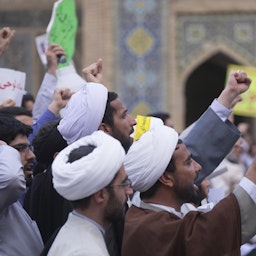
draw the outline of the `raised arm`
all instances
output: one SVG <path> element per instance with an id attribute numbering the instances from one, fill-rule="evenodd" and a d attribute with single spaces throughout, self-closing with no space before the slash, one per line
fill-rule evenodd
<path id="1" fill-rule="evenodd" d="M 219 164 L 229 152 L 240 136 L 240 132 L 234 124 L 233 124 L 227 119 L 229 114 L 231 113 L 231 109 L 237 102 L 241 100 L 241 93 L 245 92 L 249 88 L 251 81 L 243 70 L 238 72 L 232 72 L 229 76 L 226 87 L 223 90 L 218 98 L 213 102 L 215 107 L 216 106 L 225 110 L 220 112 L 220 115 L 213 110 L 212 105 L 206 111 L 195 123 L 192 128 L 186 136 L 182 138 L 184 142 L 192 154 L 194 159 L 202 165 L 202 169 L 197 179 L 197 184 L 200 184 L 202 180 L 210 174 Z M 227 115 L 222 115 L 222 112 L 227 113 Z"/>
<path id="2" fill-rule="evenodd" d="M 53 97 L 51 102 L 48 106 L 46 110 L 44 112 L 34 124 L 33 127 L 33 133 L 29 135 L 29 140 L 31 143 L 34 137 L 37 133 L 41 126 L 50 121 L 58 119 L 61 109 L 65 108 L 66 105 L 69 99 L 71 98 L 72 94 L 69 88 L 56 88 L 54 91 Z"/>
<path id="3" fill-rule="evenodd" d="M 51 102 L 54 94 L 54 90 L 56 86 L 57 82 L 57 78 L 55 77 L 55 73 L 58 67 L 58 55 L 65 55 L 65 53 L 63 49 L 58 45 L 54 44 L 50 44 L 48 47 L 46 54 L 47 60 L 47 68 L 46 73 L 43 80 L 34 103 L 33 112 L 33 118 L 36 120 L 42 115 L 47 108 L 48 106 Z"/>

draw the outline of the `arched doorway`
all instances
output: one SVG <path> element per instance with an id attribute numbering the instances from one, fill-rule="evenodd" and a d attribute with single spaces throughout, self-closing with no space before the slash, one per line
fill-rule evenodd
<path id="1" fill-rule="evenodd" d="M 213 99 L 217 97 L 223 89 L 225 85 L 226 75 L 226 69 L 229 64 L 239 64 L 237 61 L 226 55 L 222 53 L 218 53 L 213 56 L 197 67 L 190 75 L 187 80 L 185 87 L 186 109 L 185 120 L 186 126 L 188 126 L 198 119 L 202 113 L 206 110 L 213 100 Z M 239 116 L 235 116 L 234 122 L 237 124 L 240 122 L 247 122 L 251 123 L 251 118 L 248 118 Z"/>

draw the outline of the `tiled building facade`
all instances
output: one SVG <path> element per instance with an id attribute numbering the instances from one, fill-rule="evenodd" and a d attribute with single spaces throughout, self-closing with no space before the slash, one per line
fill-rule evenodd
<path id="1" fill-rule="evenodd" d="M 85 66 L 102 56 L 104 63 L 104 84 L 111 90 L 116 90 L 133 115 L 163 110 L 171 113 L 176 128 L 180 131 L 187 125 L 195 120 L 224 87 L 226 66 L 230 63 L 256 66 L 256 4 L 254 0 L 235 1 L 225 0 L 220 1 L 200 0 L 76 0 L 79 25 L 77 36 L 77 47 L 74 59 L 78 72 Z M 27 72 L 27 90 L 36 94 L 43 75 L 44 69 L 38 57 L 35 46 L 34 37 L 45 32 L 51 14 L 52 0 L 0 0 L 0 26 L 10 26 L 16 29 L 17 34 L 8 51 L 0 63 L 1 67 L 9 67 Z"/>

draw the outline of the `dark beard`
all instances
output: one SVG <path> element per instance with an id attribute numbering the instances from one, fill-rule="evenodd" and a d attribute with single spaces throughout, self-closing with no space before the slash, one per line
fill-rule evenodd
<path id="1" fill-rule="evenodd" d="M 116 197 L 114 192 L 111 187 L 110 189 L 109 187 L 109 193 L 110 195 L 109 200 L 105 209 L 104 214 L 104 218 L 110 222 L 115 222 L 123 219 L 125 214 L 125 208 L 124 204 L 123 207 L 120 202 Z"/>
<path id="2" fill-rule="evenodd" d="M 195 204 L 196 206 L 200 206 L 201 204 L 201 202 L 205 197 L 202 191 L 200 189 L 197 194 L 192 195 L 191 199 L 191 203 Z"/>
<path id="3" fill-rule="evenodd" d="M 176 193 L 180 199 L 183 203 L 192 203 L 197 204 L 200 199 L 200 203 L 201 202 L 200 197 L 198 191 L 195 191 L 194 188 L 189 189 L 185 189 L 178 187 L 174 187 L 174 189 Z"/>
<path id="4" fill-rule="evenodd" d="M 128 138 L 122 134 L 113 129 L 113 133 L 112 136 L 120 142 L 125 151 L 125 153 L 127 153 L 133 142 L 133 139 L 130 137 Z"/>

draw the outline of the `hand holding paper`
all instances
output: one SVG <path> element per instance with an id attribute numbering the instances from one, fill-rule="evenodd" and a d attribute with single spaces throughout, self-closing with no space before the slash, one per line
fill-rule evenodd
<path id="1" fill-rule="evenodd" d="M 47 64 L 47 72 L 53 75 L 55 75 L 55 73 L 58 67 L 58 55 L 65 55 L 65 51 L 62 48 L 62 47 L 56 44 L 49 44 L 48 48 L 46 52 Z"/>
<path id="2" fill-rule="evenodd" d="M 0 104 L 0 108 L 7 107 L 11 107 L 16 105 L 15 101 L 11 99 L 8 99 L 6 100 Z"/>

